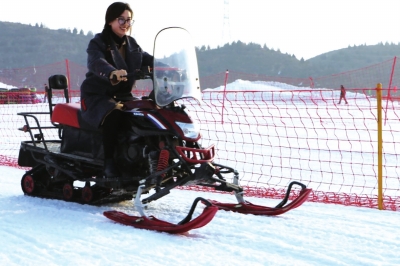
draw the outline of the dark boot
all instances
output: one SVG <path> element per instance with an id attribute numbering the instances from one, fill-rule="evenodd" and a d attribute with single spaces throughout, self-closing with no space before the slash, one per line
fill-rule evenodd
<path id="1" fill-rule="evenodd" d="M 106 178 L 112 178 L 121 177 L 121 174 L 116 165 L 113 159 L 105 159 L 104 168 L 104 174 Z"/>

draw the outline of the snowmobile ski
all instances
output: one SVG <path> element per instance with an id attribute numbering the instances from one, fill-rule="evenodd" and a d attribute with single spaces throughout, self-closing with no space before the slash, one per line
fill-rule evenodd
<path id="1" fill-rule="evenodd" d="M 245 214 L 263 215 L 272 216 L 279 215 L 298 207 L 304 203 L 308 198 L 309 194 L 311 193 L 312 189 L 306 188 L 306 186 L 301 183 L 295 181 L 291 182 L 286 192 L 285 198 L 275 207 L 268 207 L 264 206 L 256 205 L 244 200 L 243 199 L 242 195 L 235 194 L 239 202 L 238 204 L 230 203 L 223 203 L 213 200 L 209 200 L 212 204 L 216 206 L 221 210 L 237 212 Z M 291 201 L 289 204 L 285 205 L 289 198 L 291 189 L 294 184 L 301 185 L 302 189 L 299 194 L 298 197 Z"/>
<path id="2" fill-rule="evenodd" d="M 218 210 L 218 206 L 213 206 L 209 201 L 203 198 L 199 197 L 195 199 L 187 216 L 183 220 L 176 224 L 157 219 L 153 216 L 146 216 L 143 209 L 145 205 L 141 203 L 140 198 L 141 190 L 140 186 L 138 192 L 135 199 L 135 206 L 141 215 L 142 216 L 132 216 L 122 212 L 118 211 L 106 211 L 102 214 L 108 218 L 118 223 L 119 223 L 141 229 L 145 229 L 152 230 L 160 232 L 165 232 L 173 234 L 182 234 L 187 232 L 193 229 L 197 229 L 206 225 L 213 219 L 215 215 Z M 195 209 L 199 201 L 206 205 L 202 213 L 197 217 L 193 219 L 192 218 Z"/>

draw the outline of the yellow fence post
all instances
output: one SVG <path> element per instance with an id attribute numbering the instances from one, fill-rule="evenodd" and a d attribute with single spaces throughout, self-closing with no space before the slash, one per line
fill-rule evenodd
<path id="1" fill-rule="evenodd" d="M 383 191 L 382 174 L 383 176 L 382 170 L 383 172 L 382 159 L 383 155 L 382 154 L 382 146 L 383 142 L 382 135 L 382 84 L 378 83 L 376 87 L 377 92 L 377 110 L 378 122 L 377 120 L 378 126 L 378 206 L 379 210 L 383 210 Z"/>

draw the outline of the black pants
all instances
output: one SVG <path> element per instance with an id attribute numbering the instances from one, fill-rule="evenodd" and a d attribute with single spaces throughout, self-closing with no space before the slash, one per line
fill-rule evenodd
<path id="1" fill-rule="evenodd" d="M 111 159 L 115 156 L 114 155 L 115 148 L 118 142 L 117 135 L 118 137 L 118 132 L 121 130 L 123 122 L 123 112 L 119 110 L 113 110 L 112 112 L 108 114 L 103 123 L 103 136 L 104 158 L 107 159 Z"/>

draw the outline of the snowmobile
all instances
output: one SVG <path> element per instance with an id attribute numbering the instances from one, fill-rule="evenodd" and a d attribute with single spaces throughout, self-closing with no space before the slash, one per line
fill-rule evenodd
<path id="1" fill-rule="evenodd" d="M 239 174 L 235 169 L 214 162 L 215 146 L 204 147 L 200 144 L 201 134 L 197 125 L 190 117 L 185 105 L 177 102 L 185 100 L 201 104 L 201 93 L 195 49 L 191 42 L 190 36 L 184 28 L 165 28 L 157 34 L 154 44 L 154 68 L 128 73 L 127 78 L 146 79 L 152 80 L 153 88 L 151 94 L 132 101 L 125 102 L 123 110 L 126 122 L 118 137 L 119 141 L 114 158 L 121 173 L 119 178 L 105 178 L 103 170 L 104 159 L 101 129 L 93 128 L 82 120 L 80 103 L 70 103 L 68 92 L 68 79 L 63 75 L 52 75 L 48 81 L 48 112 L 22 112 L 17 114 L 24 117 L 25 124 L 20 130 L 30 133 L 30 140 L 21 142 L 18 165 L 31 168 L 22 177 L 21 186 L 25 195 L 97 205 L 128 200 L 132 200 L 140 216 L 133 216 L 117 211 L 107 211 L 103 214 L 113 221 L 134 227 L 172 233 L 184 233 L 192 229 L 202 227 L 211 221 L 219 209 L 258 215 L 278 215 L 297 207 L 306 201 L 311 190 L 301 183 L 294 181 L 290 183 L 284 199 L 275 207 L 266 207 L 252 204 L 244 200 L 244 189 L 239 184 Z M 238 204 L 223 203 L 198 197 L 194 201 L 187 216 L 176 225 L 145 214 L 147 204 L 169 194 L 171 190 L 183 186 L 204 186 L 215 190 L 235 194 Z M 53 95 L 56 91 L 63 92 L 65 101 L 61 103 L 53 103 Z M 297 197 L 287 204 L 293 185 L 301 187 Z M 197 217 L 192 219 L 195 209 L 200 201 L 206 206 Z M 43 126 L 41 115 L 50 116 L 49 126 Z M 48 130 L 56 130 L 56 139 L 49 139 Z M 171 40 L 180 40 L 172 45 Z"/>

